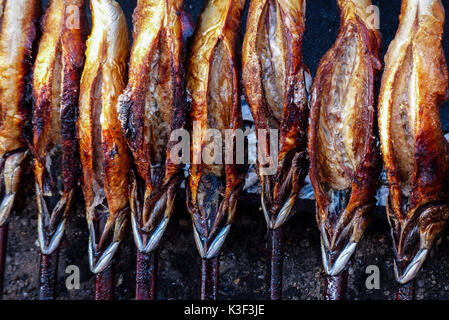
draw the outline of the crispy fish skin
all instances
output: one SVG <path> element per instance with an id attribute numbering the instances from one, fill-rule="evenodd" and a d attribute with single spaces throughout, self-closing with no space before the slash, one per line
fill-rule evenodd
<path id="1" fill-rule="evenodd" d="M 341 16 L 341 27 L 335 43 L 320 62 L 312 88 L 308 149 L 311 164 L 309 174 L 315 194 L 317 206 L 316 218 L 321 234 L 323 265 L 327 274 L 333 276 L 338 275 L 345 267 L 360 240 L 369 221 L 369 214 L 375 203 L 376 187 L 379 175 L 379 152 L 375 135 L 374 76 L 382 67 L 378 57 L 381 40 L 379 32 L 374 28 L 372 17 L 367 9 L 371 4 L 370 0 L 356 0 L 346 1 L 338 0 Z"/>
<path id="2" fill-rule="evenodd" d="M 80 88 L 80 80 L 84 62 L 85 48 L 85 41 L 87 33 L 86 5 L 84 0 L 52 0 L 42 21 L 43 34 L 40 43 L 33 74 L 33 93 L 34 103 L 33 126 L 34 131 L 33 144 L 33 152 L 35 157 L 34 168 L 38 209 L 39 211 L 38 223 L 41 251 L 45 254 L 51 254 L 58 246 L 63 234 L 67 216 L 71 206 L 74 193 L 79 178 L 78 147 L 76 129 L 76 120 L 78 112 L 78 100 Z"/>
<path id="3" fill-rule="evenodd" d="M 173 164 L 170 155 L 174 143 L 170 139 L 170 134 L 175 130 L 184 128 L 187 109 L 183 68 L 181 64 L 183 53 L 183 27 L 180 14 L 183 10 L 183 0 L 139 0 L 133 16 L 134 24 L 134 41 L 131 55 L 128 85 L 119 100 L 118 111 L 126 141 L 132 153 L 136 171 L 131 177 L 131 192 L 130 199 L 133 231 L 136 244 L 140 251 L 148 253 L 156 249 L 172 214 L 176 188 L 182 180 L 181 164 Z"/>
<path id="4" fill-rule="evenodd" d="M 439 115 L 439 107 L 448 97 L 448 73 L 445 58 L 441 44 L 444 24 L 444 8 L 440 0 L 404 0 L 402 4 L 399 28 L 385 58 L 385 71 L 383 75 L 379 101 L 379 127 L 383 159 L 390 190 L 387 206 L 387 213 L 394 245 L 396 280 L 403 284 L 412 280 L 418 272 L 434 242 L 445 228 L 449 214 L 448 173 L 448 146 L 442 132 Z"/>
<path id="5" fill-rule="evenodd" d="M 193 126 L 191 152 L 193 159 L 190 169 L 190 174 L 187 191 L 187 207 L 192 217 L 195 240 L 201 257 L 205 259 L 210 259 L 217 256 L 228 233 L 235 214 L 238 195 L 244 180 L 244 168 L 236 164 L 221 164 L 216 161 L 217 154 L 208 151 L 207 146 L 211 147 L 215 142 L 208 139 L 206 129 L 217 129 L 222 136 L 224 142 L 225 129 L 235 129 L 242 128 L 241 117 L 238 74 L 236 61 L 235 48 L 239 33 L 241 16 L 245 2 L 241 0 L 209 0 L 201 16 L 199 23 L 194 35 L 187 68 L 187 89 L 191 96 L 191 110 L 190 115 Z M 205 161 L 199 158 L 203 156 L 203 151 L 212 157 L 214 161 Z"/>
<path id="6" fill-rule="evenodd" d="M 272 229 L 280 227 L 290 216 L 299 191 L 304 184 L 304 180 L 309 165 L 306 151 L 307 143 L 308 94 L 306 82 L 310 82 L 310 74 L 302 59 L 302 40 L 305 28 L 305 16 L 306 4 L 305 0 L 294 1 L 288 0 L 252 0 L 249 8 L 247 28 L 243 45 L 242 63 L 245 92 L 256 125 L 259 144 L 263 141 L 264 137 L 260 136 L 261 130 L 279 129 L 279 153 L 276 159 L 270 157 L 269 149 L 270 143 L 270 134 L 266 135 L 265 148 L 259 148 L 258 153 L 262 152 L 264 158 L 268 160 L 269 166 L 275 169 L 274 174 L 264 174 L 259 163 L 258 170 L 262 188 L 262 206 L 268 226 Z"/>
<path id="7" fill-rule="evenodd" d="M 26 145 L 23 135 L 23 130 L 31 110 L 31 81 L 32 67 L 37 31 L 37 25 L 40 13 L 40 0 L 8 0 L 0 2 L 1 8 L 0 55 L 0 149 L 1 193 L 2 201 L 0 205 L 0 227 L 6 223 L 13 205 L 16 193 L 18 189 L 21 171 L 21 164 L 26 156 Z"/>
<path id="8" fill-rule="evenodd" d="M 83 182 L 82 186 L 86 204 L 86 212 L 89 229 L 91 234 L 89 247 L 91 268 L 94 273 L 99 273 L 108 266 L 124 235 L 127 216 L 129 211 L 128 190 L 128 178 L 130 163 L 125 141 L 122 134 L 116 106 L 119 97 L 126 85 L 127 63 L 129 52 L 129 41 L 127 25 L 124 14 L 118 3 L 113 0 L 91 0 L 90 4 L 93 18 L 93 28 L 87 42 L 86 60 L 81 80 L 79 115 L 77 124 L 80 144 L 80 155 L 83 173 Z M 106 247 L 108 241 L 112 242 Z"/>

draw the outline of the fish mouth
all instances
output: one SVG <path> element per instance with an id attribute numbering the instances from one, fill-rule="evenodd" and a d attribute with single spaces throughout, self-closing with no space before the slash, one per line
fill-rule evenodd
<path id="1" fill-rule="evenodd" d="M 403 270 L 399 270 L 398 264 L 396 260 L 394 262 L 394 267 L 396 280 L 401 284 L 406 284 L 414 279 L 421 268 L 427 257 L 429 250 L 426 248 L 420 248 L 411 261 L 411 262 L 406 265 L 405 268 L 400 268 Z"/>
<path id="2" fill-rule="evenodd" d="M 358 243 L 352 240 L 349 241 L 340 253 L 330 251 L 326 245 L 321 235 L 321 244 L 322 260 L 324 269 L 327 275 L 332 276 L 336 276 L 340 274 L 346 267 L 354 252 Z"/>
<path id="3" fill-rule="evenodd" d="M 212 259 L 218 256 L 220 252 L 226 238 L 229 233 L 231 225 L 227 224 L 223 227 L 216 237 L 208 242 L 211 242 L 209 246 L 207 246 L 208 241 L 200 235 L 194 224 L 193 225 L 193 230 L 195 242 L 197 248 L 201 258 L 206 259 Z"/>
<path id="4" fill-rule="evenodd" d="M 158 226 L 149 238 L 147 242 L 145 243 L 140 231 L 136 215 L 134 212 L 131 212 L 131 220 L 132 232 L 135 244 L 140 252 L 147 254 L 157 249 L 160 243 L 169 221 L 170 217 L 164 216 L 162 220 Z"/>
<path id="5" fill-rule="evenodd" d="M 146 208 L 145 201 L 139 201 L 138 198 L 136 185 L 134 183 L 133 188 L 131 201 L 131 224 L 134 241 L 139 251 L 142 253 L 148 254 L 154 251 L 158 248 L 166 229 L 173 211 L 174 201 L 174 186 L 170 186 L 166 192 L 161 193 L 160 197 L 150 206 L 151 214 L 146 214 L 146 210 L 141 208 L 141 202 L 145 204 L 142 205 Z M 150 215 L 147 222 L 141 221 L 145 215 Z M 148 228 L 154 224 L 154 227 Z"/>
<path id="6" fill-rule="evenodd" d="M 124 233 L 126 229 L 128 212 L 129 207 L 123 208 L 118 217 L 114 220 L 108 220 L 105 225 L 103 232 L 97 241 L 96 229 L 92 220 L 88 222 L 89 236 L 88 250 L 89 264 L 91 272 L 97 274 L 102 272 L 113 263 L 113 260 L 117 252 L 124 237 Z M 104 240 L 109 237 L 112 239 Z"/>
<path id="7" fill-rule="evenodd" d="M 425 261 L 435 241 L 440 238 L 446 228 L 449 215 L 449 211 L 447 203 L 438 202 L 434 201 L 423 205 L 415 211 L 413 219 L 409 220 L 400 227 L 392 228 L 391 235 L 394 240 L 394 255 L 395 253 L 394 266 L 395 276 L 398 283 L 405 284 L 411 281 L 415 278 Z M 392 226 L 399 225 L 395 220 Z"/>
<path id="8" fill-rule="evenodd" d="M 270 211 L 266 205 L 264 195 L 264 191 L 261 194 L 261 204 L 264 215 L 265 220 L 269 229 L 276 229 L 282 226 L 293 214 L 292 210 L 295 203 L 296 197 L 294 196 L 290 196 L 279 211 L 279 212 L 276 216 L 272 216 Z"/>
<path id="9" fill-rule="evenodd" d="M 19 185 L 20 177 L 22 170 L 22 163 L 28 155 L 30 153 L 23 148 L 19 148 L 4 155 L 2 159 L 0 159 L 0 173 L 3 177 L 2 185 L 0 187 L 0 191 L 2 198 L 0 201 L 0 227 L 6 224 L 8 220 L 14 204 Z"/>

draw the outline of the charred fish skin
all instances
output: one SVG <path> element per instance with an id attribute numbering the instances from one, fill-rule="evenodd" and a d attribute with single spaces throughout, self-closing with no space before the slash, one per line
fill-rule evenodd
<path id="1" fill-rule="evenodd" d="M 84 62 L 85 42 L 87 35 L 86 4 L 84 0 L 51 0 L 41 24 L 43 31 L 33 73 L 33 96 L 34 106 L 33 123 L 34 135 L 33 139 L 34 169 L 38 210 L 38 222 L 39 240 L 42 253 L 48 255 L 57 249 L 64 233 L 67 216 L 70 210 L 74 194 L 78 182 L 80 167 L 79 163 L 76 124 L 81 75 Z"/>
<path id="2" fill-rule="evenodd" d="M 188 105 L 186 101 L 183 61 L 183 25 L 181 15 L 183 11 L 183 0 L 160 1 L 156 0 L 139 0 L 133 16 L 134 24 L 133 36 L 134 40 L 131 58 L 128 84 L 118 103 L 118 112 L 127 144 L 132 153 L 136 171 L 131 176 L 131 218 L 134 237 L 137 247 L 141 252 L 148 253 L 157 249 L 173 211 L 176 190 L 183 177 L 181 170 L 181 164 L 173 163 L 171 159 L 171 152 L 174 142 L 169 139 L 174 130 L 183 129 L 185 125 Z"/>
<path id="3" fill-rule="evenodd" d="M 217 257 L 228 233 L 235 214 L 238 196 L 244 181 L 245 167 L 234 163 L 225 163 L 222 158 L 217 161 L 218 153 L 205 151 L 206 145 L 210 146 L 215 144 L 207 136 L 206 129 L 216 129 L 224 137 L 226 129 L 232 129 L 234 134 L 236 129 L 242 128 L 239 88 L 239 80 L 235 50 L 240 30 L 240 21 L 245 2 L 241 0 L 209 0 L 205 7 L 194 35 L 188 60 L 187 75 L 187 89 L 191 99 L 190 121 L 193 122 L 191 152 L 193 160 L 191 165 L 187 191 L 187 208 L 192 218 L 195 241 L 200 255 L 204 259 L 211 259 Z M 206 161 L 199 159 L 203 155 L 203 151 L 212 158 Z"/>
<path id="4" fill-rule="evenodd" d="M 321 234 L 323 265 L 326 273 L 331 276 L 336 276 L 343 271 L 361 239 L 369 220 L 370 211 L 375 204 L 376 187 L 379 176 L 379 160 L 377 142 L 375 131 L 374 78 L 377 71 L 382 68 L 378 57 L 381 40 L 380 35 L 367 12 L 371 4 L 370 0 L 354 0 L 346 1 L 338 0 L 341 16 L 341 25 L 335 44 L 325 55 L 320 62 L 311 92 L 311 107 L 308 148 L 311 165 L 309 173 L 316 199 L 317 207 L 316 218 Z"/>
<path id="5" fill-rule="evenodd" d="M 265 139 L 265 147 L 258 150 L 268 161 L 268 166 L 275 169 L 274 174 L 264 174 L 260 168 L 264 166 L 259 163 L 258 170 L 262 188 L 262 206 L 269 229 L 275 229 L 281 226 L 290 216 L 299 191 L 304 184 L 304 179 L 307 174 L 309 163 L 307 155 L 308 98 L 307 85 L 310 79 L 310 74 L 302 59 L 302 40 L 305 29 L 305 16 L 306 4 L 305 0 L 296 1 L 284 0 L 251 0 L 249 9 L 247 28 L 243 45 L 242 63 L 245 94 L 253 116 L 257 130 L 259 143 Z M 279 153 L 276 159 L 270 157 L 270 129 L 279 130 Z M 268 133 L 264 139 L 260 134 L 264 130 Z"/>
<path id="6" fill-rule="evenodd" d="M 82 76 L 79 102 L 78 134 L 83 177 L 82 187 L 85 200 L 87 221 L 90 232 L 89 245 L 90 266 L 93 273 L 99 273 L 109 266 L 124 236 L 129 212 L 128 192 L 130 160 L 127 152 L 126 143 L 122 134 L 116 106 L 119 96 L 123 91 L 126 85 L 127 63 L 129 52 L 129 41 L 127 25 L 124 14 L 119 4 L 113 0 L 91 0 L 90 4 L 93 18 L 93 27 L 87 42 L 86 59 Z"/>
<path id="7" fill-rule="evenodd" d="M 404 284 L 414 279 L 434 242 L 445 228 L 449 216 L 448 161 L 448 146 L 442 132 L 439 115 L 439 107 L 448 97 L 448 73 L 445 58 L 441 44 L 444 24 L 444 8 L 440 0 L 404 0 L 402 3 L 399 28 L 394 39 L 390 45 L 385 58 L 385 71 L 383 75 L 379 101 L 379 126 L 382 154 L 390 191 L 387 206 L 387 213 L 394 245 L 396 278 L 399 283 Z"/>
<path id="8" fill-rule="evenodd" d="M 38 32 L 37 31 L 41 4 L 39 0 L 6 0 L 0 2 L 2 15 L 0 19 L 1 23 L 0 40 L 0 153 L 1 188 L 0 226 L 4 225 L 7 221 L 14 203 L 15 196 L 18 190 L 21 172 L 21 166 L 27 154 L 24 136 L 24 129 L 28 121 L 32 105 L 31 80 Z"/>

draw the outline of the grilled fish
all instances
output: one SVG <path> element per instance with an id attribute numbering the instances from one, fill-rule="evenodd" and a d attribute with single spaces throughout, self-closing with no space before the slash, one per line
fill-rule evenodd
<path id="1" fill-rule="evenodd" d="M 278 229 L 290 216 L 299 191 L 303 185 L 309 164 L 306 151 L 308 104 L 307 84 L 311 82 L 309 71 L 302 61 L 302 40 L 305 28 L 305 0 L 296 1 L 284 0 L 251 0 L 247 21 L 247 29 L 244 40 L 242 62 L 245 92 L 255 123 L 259 146 L 258 151 L 258 172 L 262 188 L 261 199 L 265 219 L 270 229 Z M 279 153 L 272 148 L 272 141 L 279 142 Z M 272 136 L 271 132 L 277 132 L 277 136 Z"/>
<path id="2" fill-rule="evenodd" d="M 78 131 L 80 143 L 80 153 L 83 175 L 83 182 L 82 186 L 85 199 L 87 220 L 90 232 L 89 249 L 90 265 L 93 273 L 98 273 L 108 267 L 124 235 L 129 209 L 128 191 L 130 162 L 124 138 L 122 134 L 117 109 L 117 102 L 126 85 L 127 61 L 129 54 L 129 38 L 127 26 L 124 14 L 118 3 L 113 0 L 91 0 L 90 4 L 93 18 L 93 28 L 87 42 L 86 59 L 81 81 L 78 127 Z"/>
<path id="3" fill-rule="evenodd" d="M 379 101 L 379 128 L 384 165 L 389 185 L 389 195 L 387 205 L 387 214 L 394 244 L 396 280 L 403 285 L 412 280 L 418 272 L 434 242 L 442 232 L 449 216 L 449 202 L 448 175 L 449 171 L 448 146 L 442 132 L 439 115 L 439 107 L 448 97 L 448 73 L 445 58 L 441 44 L 445 17 L 443 5 L 440 0 L 404 0 L 402 3 L 399 28 L 394 39 L 390 45 L 385 60 L 385 71 L 383 75 Z"/>
<path id="4" fill-rule="evenodd" d="M 1 182 L 0 227 L 6 223 L 14 203 L 15 196 L 18 190 L 21 172 L 21 166 L 27 154 L 24 136 L 24 128 L 31 110 L 32 92 L 31 86 L 32 68 L 37 30 L 37 24 L 40 13 L 40 0 L 5 0 L 0 2 L 1 13 L 0 52 L 0 137 L 0 176 Z"/>
<path id="5" fill-rule="evenodd" d="M 339 0 L 338 4 L 341 14 L 341 26 L 335 43 L 321 60 L 313 84 L 311 94 L 311 107 L 308 148 L 311 165 L 309 173 L 315 195 L 317 206 L 316 217 L 321 236 L 321 242 L 323 265 L 326 273 L 331 276 L 336 276 L 343 271 L 361 239 L 369 220 L 369 214 L 375 203 L 376 188 L 379 176 L 379 153 L 375 131 L 374 82 L 376 72 L 382 68 L 378 57 L 381 41 L 379 32 L 375 28 L 375 18 L 370 13 L 371 0 Z"/>
<path id="6" fill-rule="evenodd" d="M 33 80 L 33 88 L 34 108 L 33 121 L 34 135 L 32 151 L 35 157 L 34 171 L 35 175 L 37 201 L 39 213 L 38 220 L 39 241 L 42 253 L 48 255 L 52 253 L 58 246 L 64 233 L 65 225 L 79 177 L 78 148 L 76 132 L 76 122 L 78 111 L 78 101 L 80 86 L 80 80 L 84 61 L 85 47 L 85 41 L 87 33 L 86 5 L 84 0 L 52 0 L 42 22 L 43 33 L 39 46 L 39 50 L 34 67 Z"/>
<path id="7" fill-rule="evenodd" d="M 192 217 L 195 241 L 200 255 L 203 259 L 211 259 L 217 257 L 228 233 L 235 214 L 238 196 L 244 181 L 244 168 L 233 161 L 225 161 L 221 141 L 230 140 L 234 142 L 237 129 L 242 128 L 239 89 L 239 79 L 235 49 L 240 29 L 240 21 L 245 1 L 241 0 L 209 0 L 201 16 L 193 38 L 187 69 L 187 89 L 191 97 L 191 108 L 190 117 L 193 124 L 192 131 L 192 161 L 187 191 L 187 207 Z M 227 154 L 233 156 L 235 152 L 234 145 L 227 145 L 228 150 Z M 226 140 L 225 129 L 229 129 L 231 133 Z"/>
<path id="8" fill-rule="evenodd" d="M 132 153 L 136 171 L 131 176 L 131 220 L 135 242 L 140 252 L 148 253 L 156 249 L 172 214 L 176 190 L 183 177 L 180 163 L 173 163 L 170 154 L 175 141 L 170 141 L 170 135 L 175 130 L 184 128 L 187 111 L 183 68 L 181 64 L 183 49 L 183 27 L 180 13 L 183 9 L 183 0 L 162 1 L 156 0 L 139 0 L 134 15 L 134 41 L 131 56 L 128 85 L 119 100 L 118 111 L 126 141 Z"/>

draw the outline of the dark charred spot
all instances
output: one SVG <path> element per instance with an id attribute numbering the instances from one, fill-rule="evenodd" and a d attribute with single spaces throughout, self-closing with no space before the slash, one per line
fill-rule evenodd
<path id="1" fill-rule="evenodd" d="M 114 144 L 114 146 L 109 154 L 110 159 L 113 160 L 116 155 L 118 155 L 118 148 L 117 144 Z"/>
<path id="2" fill-rule="evenodd" d="M 137 127 L 135 122 L 134 115 L 132 112 L 134 105 L 133 99 L 131 99 L 129 95 L 126 91 L 119 99 L 119 103 L 120 107 L 118 111 L 119 115 L 119 119 L 121 123 L 122 129 L 124 132 L 125 136 L 128 140 L 132 140 L 136 139 L 137 133 Z"/>

